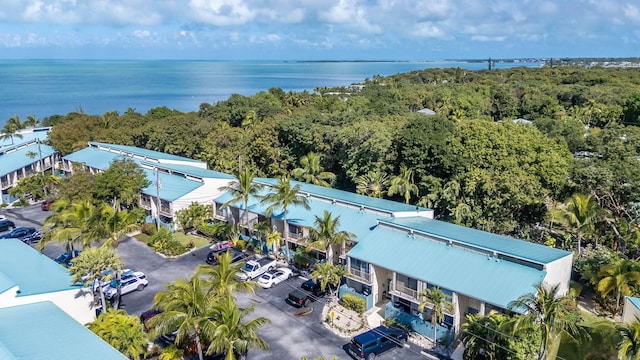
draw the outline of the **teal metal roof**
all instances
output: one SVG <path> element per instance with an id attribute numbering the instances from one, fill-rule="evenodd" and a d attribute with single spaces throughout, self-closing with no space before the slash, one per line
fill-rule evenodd
<path id="1" fill-rule="evenodd" d="M 364 206 L 389 212 L 415 212 L 416 210 L 423 211 L 429 211 L 430 209 L 415 206 L 394 201 L 376 198 L 336 189 L 323 187 L 293 180 L 291 180 L 291 186 L 300 185 L 300 192 L 307 193 L 327 198 L 350 203 L 355 205 Z M 270 178 L 257 178 L 253 180 L 258 183 L 274 186 L 278 183 L 278 179 Z"/>
<path id="2" fill-rule="evenodd" d="M 47 139 L 50 128 L 48 127 L 41 128 L 36 128 L 30 132 L 26 132 L 22 134 L 22 138 L 19 138 L 16 136 L 13 137 L 13 144 L 11 138 L 5 139 L 0 139 L 0 152 L 4 151 L 22 144 L 30 142 L 39 139 L 42 143 Z"/>
<path id="3" fill-rule="evenodd" d="M 287 210 L 287 223 L 305 227 L 315 227 L 315 216 L 322 217 L 325 210 L 331 212 L 334 218 L 340 216 L 340 225 L 338 230 L 351 232 L 357 236 L 356 241 L 359 237 L 368 233 L 369 227 L 374 226 L 380 215 L 365 212 L 336 203 L 326 202 L 311 198 L 308 199 L 310 210 L 305 209 L 302 205 L 290 205 Z M 258 196 L 251 196 L 248 205 L 249 211 L 257 214 L 266 215 L 266 209 L 271 205 L 266 203 L 261 203 L 260 197 L 268 193 L 270 189 L 265 187 L 260 190 Z M 232 199 L 232 195 L 228 192 L 222 194 L 214 200 L 217 204 L 222 204 Z M 276 209 L 271 216 L 272 218 L 282 220 L 284 214 L 281 209 Z M 232 204 L 232 206 L 240 209 L 244 209 L 244 203 L 240 201 Z"/>
<path id="4" fill-rule="evenodd" d="M 37 143 L 33 143 L 28 146 L 18 150 L 6 153 L 0 152 L 0 177 L 31 164 L 36 164 L 39 160 L 39 155 L 41 154 L 43 159 L 56 153 L 54 149 L 46 145 L 40 144 L 40 152 L 39 152 Z M 37 155 L 32 159 L 28 154 L 33 153 Z"/>
<path id="5" fill-rule="evenodd" d="M 378 226 L 361 239 L 347 255 L 429 283 L 447 289 L 502 307 L 508 307 L 509 303 L 524 294 L 535 292 L 535 285 L 541 283 L 547 272 L 510 262 L 498 260 L 476 253 L 417 237 L 412 237 L 407 234 Z"/>
<path id="6" fill-rule="evenodd" d="M 17 239 L 2 239 L 0 242 L 0 273 L 7 277 L 3 281 L 0 277 L 0 284 L 4 284 L 5 289 L 11 282 L 19 287 L 19 292 L 18 297 L 61 291 L 80 288 L 78 286 L 71 283 L 71 276 L 67 273 L 66 269 L 21 241 Z"/>
<path id="7" fill-rule="evenodd" d="M 147 187 L 142 189 L 142 192 L 154 197 L 159 194 L 160 199 L 170 201 L 174 201 L 204 185 L 202 182 L 189 179 L 179 175 L 163 173 L 159 171 L 158 176 L 161 185 L 159 191 L 156 186 L 156 173 L 154 170 L 143 168 L 147 178 L 152 183 Z"/>
<path id="8" fill-rule="evenodd" d="M 207 178 L 226 179 L 231 180 L 236 179 L 235 176 L 228 174 L 212 170 L 200 168 L 199 167 L 184 165 L 173 164 L 163 163 L 161 164 L 146 162 L 143 161 L 142 163 L 150 164 L 152 166 L 156 166 L 176 172 L 180 172 L 185 174 L 195 176 L 193 177 Z"/>
<path id="9" fill-rule="evenodd" d="M 175 155 L 168 154 L 152 150 L 130 146 L 122 145 L 109 144 L 105 143 L 93 142 L 89 142 L 89 146 L 97 146 L 109 148 L 114 150 L 119 151 L 135 154 L 139 156 L 151 159 L 179 161 L 195 163 L 203 163 L 200 161 Z"/>
<path id="10" fill-rule="evenodd" d="M 72 318 L 52 303 L 47 301 L 5 308 L 0 308 L 0 359 L 38 360 L 82 360 L 86 359 L 101 360 L 128 359 L 126 357 Z"/>
<path id="11" fill-rule="evenodd" d="M 103 170 L 107 169 L 114 160 L 123 158 L 122 155 L 105 151 L 102 151 L 95 147 L 88 147 L 67 155 L 62 158 L 65 160 L 80 163 L 82 163 L 88 166 L 98 169 Z"/>
<path id="12" fill-rule="evenodd" d="M 16 283 L 11 279 L 5 275 L 0 271 L 0 294 L 1 294 L 5 291 L 6 291 L 15 286 L 16 286 Z"/>
<path id="13" fill-rule="evenodd" d="M 131 159 L 138 164 L 144 163 L 161 168 L 171 168 L 176 166 L 174 165 L 161 164 L 145 162 L 116 153 L 101 150 L 95 147 L 88 147 L 63 157 L 65 160 L 82 163 L 88 166 L 101 170 L 105 170 L 110 166 L 113 161 L 125 158 Z M 161 199 L 169 201 L 173 201 L 187 194 L 203 185 L 203 183 L 195 180 L 188 179 L 178 174 L 169 174 L 161 171 L 158 175 L 160 179 L 161 185 L 159 193 Z M 142 192 L 155 197 L 157 195 L 155 171 L 147 168 L 142 168 L 151 184 L 142 190 Z M 189 168 L 202 174 L 205 172 L 211 172 L 211 175 L 216 175 L 217 172 L 185 166 L 181 166 L 181 168 Z"/>
<path id="14" fill-rule="evenodd" d="M 541 264 L 546 264 L 564 257 L 571 255 L 571 253 L 566 251 L 545 246 L 513 238 L 474 229 L 436 220 L 419 217 L 411 217 L 409 218 L 396 218 L 383 221 L 399 225 L 428 234 L 454 240 L 459 242 L 523 259 Z"/>

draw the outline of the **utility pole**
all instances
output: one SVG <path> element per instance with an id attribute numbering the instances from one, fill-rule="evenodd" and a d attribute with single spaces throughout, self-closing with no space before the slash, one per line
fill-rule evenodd
<path id="1" fill-rule="evenodd" d="M 158 168 L 157 167 L 155 168 L 156 174 L 156 194 L 157 202 L 156 217 L 156 221 L 157 229 L 159 232 L 160 226 L 160 209 L 161 203 L 159 195 L 160 191 L 161 184 L 160 184 Z"/>
<path id="2" fill-rule="evenodd" d="M 43 190 L 45 198 L 46 198 L 47 194 L 47 187 L 45 186 L 44 171 L 44 164 L 43 162 L 41 149 L 39 137 L 36 140 L 38 150 L 40 171 L 42 176 L 42 182 Z"/>

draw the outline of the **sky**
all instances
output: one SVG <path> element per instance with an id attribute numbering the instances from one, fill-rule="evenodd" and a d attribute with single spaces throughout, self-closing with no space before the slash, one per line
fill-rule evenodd
<path id="1" fill-rule="evenodd" d="M 545 58 L 556 57 L 640 57 L 640 2 L 636 0 L 295 0 L 0 0 L 0 59 L 191 59 L 214 60 L 412 60 Z"/>

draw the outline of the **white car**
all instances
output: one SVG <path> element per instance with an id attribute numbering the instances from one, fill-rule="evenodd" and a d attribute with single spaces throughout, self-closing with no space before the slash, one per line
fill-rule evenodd
<path id="1" fill-rule="evenodd" d="M 148 281 L 144 273 L 137 271 L 135 273 L 134 271 L 123 273 L 120 281 L 121 285 L 120 290 L 120 294 L 123 295 L 137 290 L 139 291 L 144 289 L 148 285 Z M 113 280 L 105 291 L 105 297 L 110 299 L 117 294 L 117 281 Z"/>
<path id="2" fill-rule="evenodd" d="M 257 282 L 261 287 L 266 288 L 270 288 L 274 286 L 287 279 L 291 278 L 292 274 L 292 270 L 288 268 L 282 267 L 284 268 L 278 268 L 267 272 L 262 275 L 258 278 Z"/>

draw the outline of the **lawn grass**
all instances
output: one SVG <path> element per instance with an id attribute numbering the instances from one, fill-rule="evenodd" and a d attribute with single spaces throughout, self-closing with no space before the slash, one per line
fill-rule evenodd
<path id="1" fill-rule="evenodd" d="M 620 334 L 616 329 L 614 323 L 606 319 L 587 312 L 581 312 L 582 318 L 580 325 L 585 327 L 590 337 L 577 343 L 571 339 L 563 338 L 558 353 L 559 358 L 570 359 L 607 359 L 616 358 L 617 353 L 616 346 L 620 340 Z"/>
<path id="2" fill-rule="evenodd" d="M 211 242 L 207 239 L 189 234 L 185 234 L 179 231 L 172 233 L 172 238 L 180 243 L 187 248 L 192 241 L 196 248 L 204 247 Z M 135 237 L 137 240 L 147 244 L 150 236 L 141 232 L 140 234 L 136 235 Z"/>
<path id="3" fill-rule="evenodd" d="M 192 242 L 194 246 L 196 248 L 200 248 L 205 246 L 211 242 L 207 239 L 189 234 L 184 234 L 183 232 L 180 231 L 172 233 L 173 239 L 179 242 L 188 249 Z"/>

